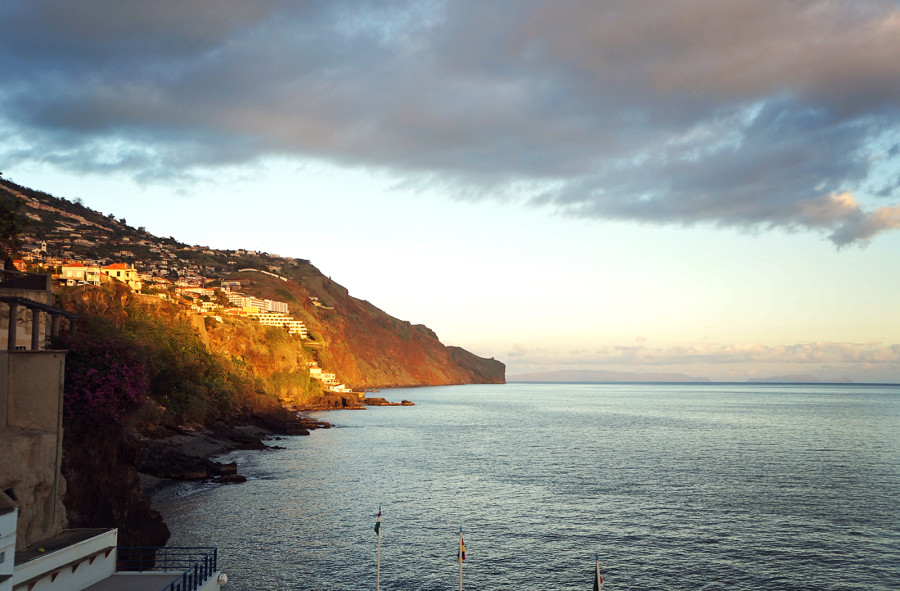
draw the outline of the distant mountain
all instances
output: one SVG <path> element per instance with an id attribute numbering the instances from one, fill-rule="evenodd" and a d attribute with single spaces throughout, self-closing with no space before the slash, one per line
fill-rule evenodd
<path id="1" fill-rule="evenodd" d="M 592 383 L 615 382 L 682 382 L 686 383 L 699 382 L 709 382 L 709 378 L 701 377 L 694 377 L 676 373 L 642 373 L 584 370 L 562 370 L 564 371 L 545 372 L 515 375 L 507 378 L 507 382 L 561 382 Z"/>
<path id="2" fill-rule="evenodd" d="M 792 374 L 790 375 L 777 376 L 762 378 L 755 378 L 747 379 L 748 383 L 854 383 L 849 378 L 844 377 L 824 379 L 808 374 Z"/>

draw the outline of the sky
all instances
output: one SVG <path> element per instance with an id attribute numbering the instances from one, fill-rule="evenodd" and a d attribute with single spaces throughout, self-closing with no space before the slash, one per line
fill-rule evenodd
<path id="1" fill-rule="evenodd" d="M 896 0 L 806 1 L 717 0 L 508 2 L 215 0 L 136 2 L 113 0 L 8 0 L 0 4 L 0 170 L 6 178 L 123 218 L 158 235 L 221 249 L 246 248 L 308 260 L 355 295 L 402 319 L 430 326 L 443 341 L 507 363 L 507 375 L 571 369 L 683 374 L 723 381 L 790 375 L 900 383 L 900 4 Z"/>

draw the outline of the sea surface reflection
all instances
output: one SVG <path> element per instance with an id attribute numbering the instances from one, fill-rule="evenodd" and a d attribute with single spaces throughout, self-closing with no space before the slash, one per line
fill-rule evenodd
<path id="1" fill-rule="evenodd" d="M 348 590 L 374 589 L 376 538 L 373 528 L 379 504 L 383 509 L 381 589 L 445 590 L 458 587 L 456 553 L 459 526 L 464 530 L 468 554 L 464 567 L 465 589 L 588 589 L 593 582 L 594 555 L 599 553 L 606 591 L 667 589 L 896 590 L 900 570 L 900 386 L 873 386 L 508 384 L 500 386 L 463 386 L 387 391 L 388 398 L 413 400 L 417 405 L 319 414 L 339 427 L 277 442 L 286 450 L 233 453 L 250 481 L 235 486 L 179 485 L 157 497 L 156 504 L 174 531 L 169 545 L 217 545 L 230 591 L 287 589 Z"/>

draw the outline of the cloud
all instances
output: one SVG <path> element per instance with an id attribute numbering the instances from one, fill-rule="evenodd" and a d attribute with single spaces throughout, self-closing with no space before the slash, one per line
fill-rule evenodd
<path id="1" fill-rule="evenodd" d="M 511 197 L 573 217 L 821 232 L 839 246 L 865 241 L 898 227 L 898 204 L 874 201 L 898 198 L 900 152 L 900 10 L 893 1 L 759 3 L 752 0 L 581 3 L 361 2 L 293 3 L 285 0 L 125 3 L 112 0 L 87 0 L 76 4 L 51 0 L 12 0 L 0 6 L 0 150 L 7 169 L 18 162 L 39 161 L 81 172 L 123 171 L 142 179 L 189 178 L 202 169 L 255 162 L 271 156 L 317 159 L 387 171 L 410 185 L 438 185 L 467 198 Z"/>
<path id="2" fill-rule="evenodd" d="M 513 357 L 519 357 L 523 356 L 528 355 L 529 349 L 523 345 L 519 343 L 515 343 L 512 347 L 512 349 L 508 352 L 508 356 Z"/>
<path id="3" fill-rule="evenodd" d="M 864 241 L 884 231 L 900 228 L 900 205 L 891 207 L 880 207 L 869 213 L 864 213 L 858 208 L 850 213 L 835 230 L 830 238 L 837 244 L 841 246 L 858 241 Z"/>

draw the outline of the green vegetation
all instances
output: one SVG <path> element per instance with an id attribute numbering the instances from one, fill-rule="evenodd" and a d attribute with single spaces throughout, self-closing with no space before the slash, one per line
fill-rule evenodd
<path id="1" fill-rule="evenodd" d="M 180 423 L 209 423 L 244 416 L 283 413 L 282 403 L 296 404 L 321 393 L 318 382 L 310 379 L 302 346 L 282 329 L 241 322 L 207 325 L 210 347 L 206 346 L 185 307 L 152 297 L 135 295 L 119 283 L 101 287 L 88 286 L 67 290 L 61 297 L 64 307 L 82 315 L 76 337 L 62 337 L 55 345 L 69 350 L 66 379 L 66 410 L 68 419 L 79 421 L 112 420 L 122 422 L 136 418 L 143 421 L 160 422 L 169 417 Z"/>
<path id="2" fill-rule="evenodd" d="M 23 202 L 20 198 L 5 193 L 0 195 L 0 263 L 11 266 L 11 261 L 18 253 L 21 246 L 20 233 L 27 220 L 18 215 L 18 210 Z"/>

